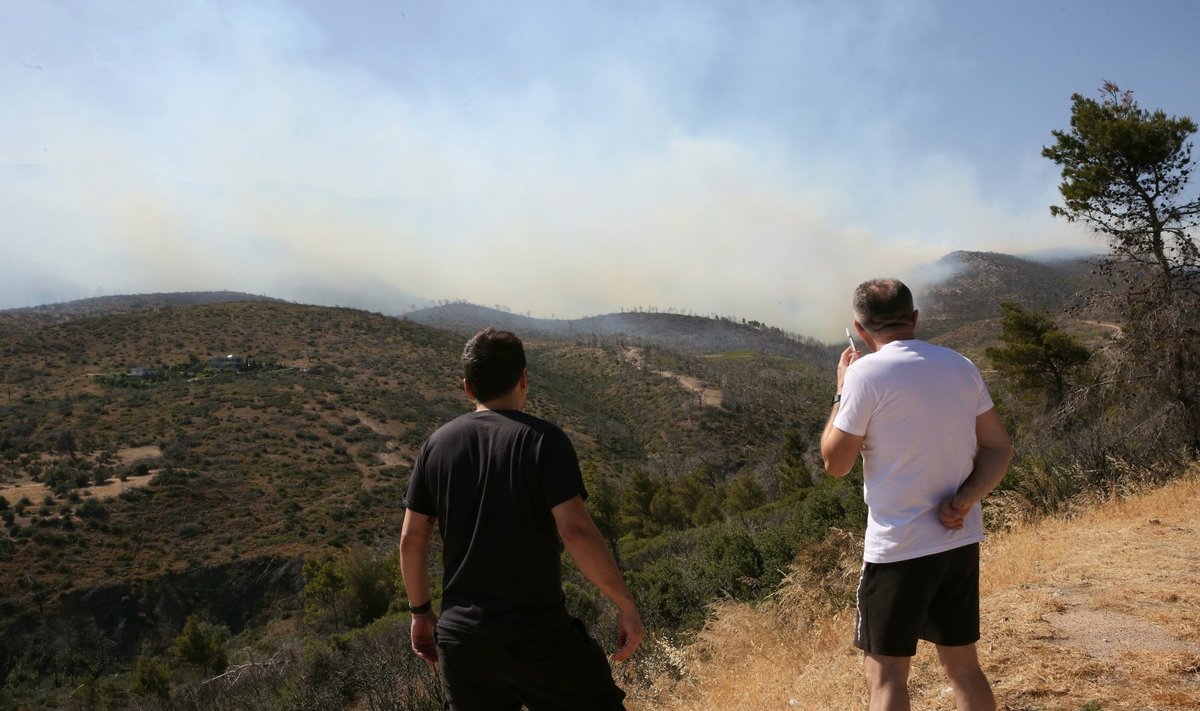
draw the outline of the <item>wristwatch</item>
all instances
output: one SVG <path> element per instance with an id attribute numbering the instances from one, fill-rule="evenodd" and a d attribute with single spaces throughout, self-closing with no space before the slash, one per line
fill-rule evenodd
<path id="1" fill-rule="evenodd" d="M 837 393 L 833 396 L 832 400 L 832 404 L 836 404 L 840 402 L 842 398 L 842 394 L 841 393 Z"/>
<path id="2" fill-rule="evenodd" d="M 432 599 L 423 604 L 414 606 L 410 603 L 408 606 L 410 613 L 414 615 L 421 615 L 429 613 L 432 609 Z"/>

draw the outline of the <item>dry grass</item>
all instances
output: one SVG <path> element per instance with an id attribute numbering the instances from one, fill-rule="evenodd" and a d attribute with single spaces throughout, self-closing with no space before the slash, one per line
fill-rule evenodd
<path id="1" fill-rule="evenodd" d="M 1078 709 L 1093 701 L 1102 709 L 1178 710 L 1200 708 L 1200 518 L 1200 481 L 1193 475 L 1148 492 L 1103 504 L 1073 517 L 1020 526 L 985 543 L 982 576 L 983 639 L 979 651 L 1002 710 Z M 718 604 L 713 619 L 694 644 L 677 652 L 683 671 L 680 681 L 659 679 L 630 698 L 630 709 L 710 710 L 753 709 L 849 709 L 866 707 L 860 656 L 850 645 L 853 610 L 823 602 L 858 576 L 852 550 L 846 545 L 839 571 L 841 579 L 818 591 L 799 569 L 772 600 L 760 605 Z M 923 644 L 914 662 L 911 685 L 914 709 L 953 709 L 953 702 L 930 645 Z"/>

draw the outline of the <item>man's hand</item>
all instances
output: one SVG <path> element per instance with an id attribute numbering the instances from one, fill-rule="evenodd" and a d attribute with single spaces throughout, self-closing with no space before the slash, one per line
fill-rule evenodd
<path id="1" fill-rule="evenodd" d="M 561 540 L 580 572 L 606 596 L 618 609 L 617 623 L 619 648 L 612 656 L 613 661 L 622 661 L 629 658 L 637 649 L 644 636 L 644 628 L 634 600 L 601 533 L 590 516 L 580 496 L 575 496 L 551 509 Z"/>
<path id="2" fill-rule="evenodd" d="M 845 372 L 849 365 L 859 359 L 863 355 L 858 350 L 848 347 L 841 353 L 837 369 L 837 379 L 836 392 L 840 393 L 843 388 L 845 377 Z"/>
<path id="3" fill-rule="evenodd" d="M 865 438 L 859 435 L 852 435 L 835 427 L 833 423 L 840 408 L 839 404 L 834 402 L 820 440 L 820 448 L 826 473 L 834 477 L 842 477 L 849 473 L 857 460 Z M 863 354 L 848 346 L 841 354 L 837 368 L 837 382 L 835 393 L 841 394 L 844 386 L 846 371 L 850 364 L 856 361 Z"/>
<path id="4" fill-rule="evenodd" d="M 623 661 L 629 658 L 637 649 L 644 636 L 644 629 L 639 613 L 635 608 L 624 612 L 619 612 L 617 619 L 619 649 L 610 657 L 614 661 Z"/>
<path id="5" fill-rule="evenodd" d="M 975 503 L 980 501 L 997 486 L 1005 474 L 1013 456 L 1012 443 L 997 412 L 994 407 L 976 417 L 976 432 L 977 448 L 972 472 L 960 486 L 956 494 L 942 502 L 939 508 L 939 517 L 943 526 L 952 530 L 958 530 L 964 527 L 965 518 Z"/>
<path id="6" fill-rule="evenodd" d="M 973 505 L 968 501 L 964 501 L 961 496 L 957 494 L 944 500 L 939 509 L 939 519 L 944 527 L 951 530 L 959 530 L 963 528 L 966 517 Z"/>
<path id="7" fill-rule="evenodd" d="M 408 599 L 429 601 L 431 597 L 428 570 L 428 558 L 429 544 L 436 521 L 434 517 L 407 509 L 403 522 L 400 546 L 400 567 Z M 412 616 L 410 636 L 412 649 L 418 657 L 432 665 L 438 664 L 438 657 L 434 635 L 437 617 L 432 611 Z"/>
<path id="8" fill-rule="evenodd" d="M 417 656 L 432 666 L 436 666 L 438 662 L 438 655 L 434 633 L 438 617 L 433 612 L 412 615 L 410 633 L 412 649 Z"/>

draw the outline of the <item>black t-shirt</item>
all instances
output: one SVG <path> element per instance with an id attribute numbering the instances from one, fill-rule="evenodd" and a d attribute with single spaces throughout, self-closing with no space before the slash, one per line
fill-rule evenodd
<path id="1" fill-rule="evenodd" d="M 562 549 L 551 509 L 575 496 L 587 497 L 574 448 L 560 428 L 523 412 L 481 410 L 461 416 L 438 429 L 420 448 L 409 484 L 405 505 L 415 512 L 436 517 L 443 542 L 444 572 L 441 624 L 463 629 L 519 627 L 538 617 L 560 611 L 563 606 L 560 561 Z"/>

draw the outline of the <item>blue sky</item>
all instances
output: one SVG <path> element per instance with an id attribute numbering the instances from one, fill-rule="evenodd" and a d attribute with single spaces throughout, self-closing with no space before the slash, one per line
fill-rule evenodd
<path id="1" fill-rule="evenodd" d="M 833 339 L 846 319 L 849 292 L 862 278 L 891 273 L 918 283 L 932 277 L 922 267 L 955 248 L 1016 252 L 1102 244 L 1080 228 L 1049 217 L 1059 174 L 1039 153 L 1053 129 L 1067 127 L 1072 92 L 1094 95 L 1104 79 L 1133 90 L 1140 104 L 1200 119 L 1194 31 L 1200 24 L 1200 4 L 1189 2 L 1018 1 L 524 2 L 62 2 L 6 0 L 0 43 L 0 309 L 120 292 L 227 289 L 397 313 L 425 299 L 460 298 L 542 316 L 577 316 L 647 305 L 751 318 Z"/>

